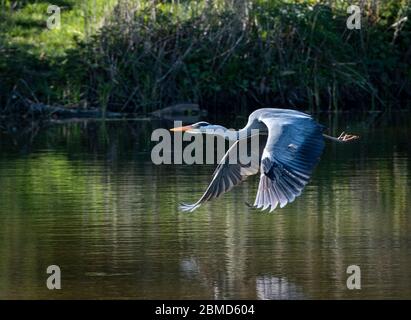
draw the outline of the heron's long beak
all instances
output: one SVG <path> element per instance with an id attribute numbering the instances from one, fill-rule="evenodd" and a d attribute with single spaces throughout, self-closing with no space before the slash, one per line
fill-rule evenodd
<path id="1" fill-rule="evenodd" d="M 186 126 L 178 127 L 170 129 L 170 131 L 177 132 L 183 132 L 189 130 L 193 128 L 192 125 L 190 125 Z"/>

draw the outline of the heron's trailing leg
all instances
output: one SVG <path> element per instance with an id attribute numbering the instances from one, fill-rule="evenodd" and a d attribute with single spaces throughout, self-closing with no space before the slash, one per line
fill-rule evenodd
<path id="1" fill-rule="evenodd" d="M 334 141 L 344 143 L 344 142 L 348 142 L 354 140 L 359 139 L 359 136 L 347 134 L 344 132 L 342 132 L 339 137 L 335 137 L 324 134 L 323 135 L 324 137 Z"/>

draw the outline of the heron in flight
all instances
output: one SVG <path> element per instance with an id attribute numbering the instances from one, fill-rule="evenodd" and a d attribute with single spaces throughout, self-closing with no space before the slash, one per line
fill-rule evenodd
<path id="1" fill-rule="evenodd" d="M 198 201 L 192 204 L 181 204 L 180 210 L 192 212 L 206 202 L 218 197 L 227 192 L 250 176 L 260 172 L 260 179 L 257 193 L 253 207 L 265 210 L 269 208 L 271 213 L 277 206 L 282 208 L 299 196 L 310 178 L 313 170 L 319 160 L 324 148 L 324 138 L 343 143 L 358 139 L 358 136 L 343 133 L 338 137 L 333 137 L 323 133 L 324 126 L 320 125 L 308 114 L 294 110 L 286 109 L 264 108 L 252 112 L 245 127 L 237 131 L 229 130 L 223 126 L 213 125 L 203 121 L 190 125 L 171 129 L 171 131 L 186 131 L 193 134 L 207 134 L 214 133 L 227 139 L 234 142 L 221 160 L 214 172 L 212 180 L 204 193 Z M 253 129 L 257 129 L 260 136 L 266 136 L 265 146 L 259 150 L 259 160 L 257 164 L 252 162 L 248 164 L 230 163 L 230 153 L 235 151 L 240 139 L 250 139 Z"/>

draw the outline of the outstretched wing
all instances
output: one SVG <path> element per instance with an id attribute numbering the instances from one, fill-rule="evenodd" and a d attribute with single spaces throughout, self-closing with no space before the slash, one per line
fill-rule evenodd
<path id="1" fill-rule="evenodd" d="M 255 207 L 266 209 L 271 206 L 270 211 L 274 210 L 279 204 L 281 208 L 287 204 L 293 202 L 301 193 L 310 178 L 312 171 L 318 162 L 324 147 L 324 140 L 322 134 L 322 126 L 317 123 L 309 116 L 287 116 L 289 117 L 266 118 L 262 117 L 260 120 L 267 126 L 269 132 L 266 147 L 264 150 L 261 161 L 261 175 L 257 194 L 254 205 Z"/>
<path id="2" fill-rule="evenodd" d="M 239 184 L 249 176 L 258 173 L 261 156 L 266 140 L 266 136 L 260 134 L 259 139 L 259 143 L 258 150 L 252 149 L 250 156 L 254 159 L 258 159 L 258 161 L 252 161 L 246 164 L 242 164 L 239 160 L 234 163 L 230 163 L 230 158 L 233 157 L 235 152 L 238 152 L 238 146 L 241 140 L 236 141 L 229 149 L 221 160 L 214 172 L 212 180 L 204 193 L 196 203 L 192 204 L 181 204 L 179 208 L 183 211 L 187 211 L 191 212 L 198 208 L 203 203 L 218 197 L 222 194 L 228 192 L 235 186 Z M 247 138 L 247 144 L 251 139 Z"/>

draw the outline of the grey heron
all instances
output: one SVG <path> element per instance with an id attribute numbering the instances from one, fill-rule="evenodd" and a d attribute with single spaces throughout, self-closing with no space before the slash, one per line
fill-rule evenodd
<path id="1" fill-rule="evenodd" d="M 260 179 L 257 193 L 253 207 L 265 210 L 269 207 L 271 212 L 278 206 L 282 208 L 299 196 L 311 177 L 312 172 L 319 160 L 324 148 L 324 138 L 343 143 L 358 139 L 358 136 L 343 133 L 338 137 L 333 137 L 323 133 L 324 126 L 320 125 L 308 114 L 299 111 L 287 109 L 263 108 L 252 112 L 245 127 L 237 131 L 233 131 L 219 125 L 213 125 L 203 121 L 190 125 L 171 129 L 171 131 L 186 131 L 190 133 L 204 134 L 211 133 L 222 135 L 233 143 L 220 162 L 215 170 L 211 181 L 206 190 L 198 201 L 192 204 L 181 204 L 180 210 L 192 212 L 204 203 L 215 198 L 227 192 L 250 176 L 260 172 Z M 259 160 L 257 164 L 230 163 L 229 158 L 231 152 L 235 150 L 234 146 L 239 143 L 241 138 L 250 138 L 254 128 L 258 129 L 260 133 L 266 135 L 265 146 L 259 151 Z"/>

